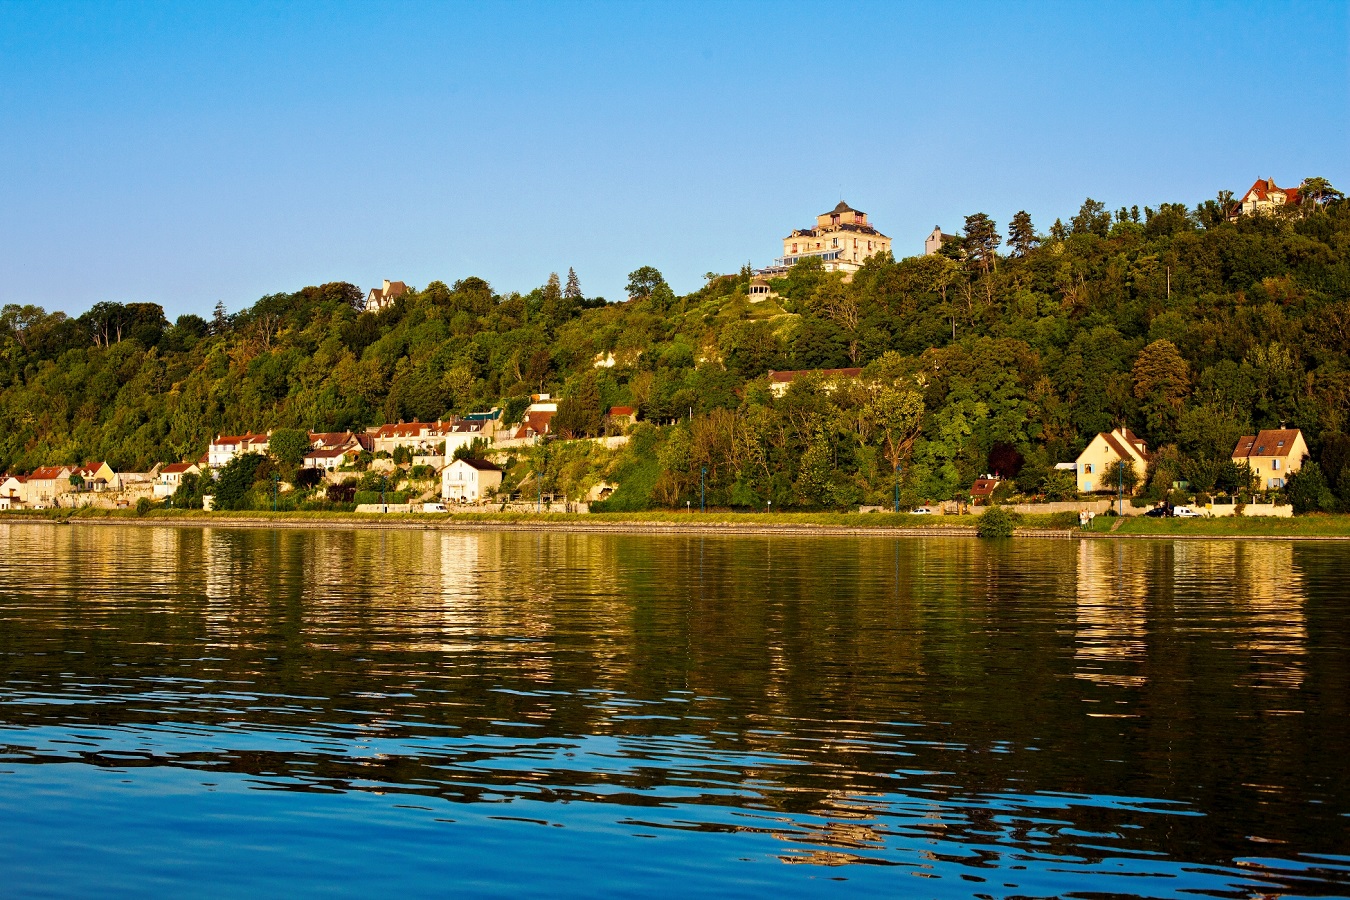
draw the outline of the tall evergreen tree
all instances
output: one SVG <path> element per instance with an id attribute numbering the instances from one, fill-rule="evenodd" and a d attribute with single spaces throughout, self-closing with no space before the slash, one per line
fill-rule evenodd
<path id="1" fill-rule="evenodd" d="M 994 223 L 987 214 L 977 213 L 966 217 L 964 229 L 966 251 L 972 259 L 976 260 L 986 274 L 995 266 L 997 249 L 1001 241 L 1001 236 L 997 233 Z"/>
<path id="2" fill-rule="evenodd" d="M 573 300 L 579 300 L 583 297 L 578 278 L 573 268 L 569 267 L 568 275 L 563 294 L 565 298 Z"/>
<path id="3" fill-rule="evenodd" d="M 1024 257 L 1039 243 L 1029 213 L 1023 210 L 1016 213 L 1009 225 L 1008 245 L 1012 247 L 1014 255 L 1018 257 Z"/>

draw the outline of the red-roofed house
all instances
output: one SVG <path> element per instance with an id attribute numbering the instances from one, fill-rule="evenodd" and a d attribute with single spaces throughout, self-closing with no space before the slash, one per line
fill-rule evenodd
<path id="1" fill-rule="evenodd" d="M 36 469 L 27 477 L 28 503 L 34 507 L 47 508 L 57 504 L 61 496 L 71 493 L 75 489 L 69 479 L 75 469 L 69 466 L 44 466 Z"/>
<path id="2" fill-rule="evenodd" d="M 1085 492 L 1116 490 L 1116 485 L 1103 483 L 1103 475 L 1108 465 L 1117 460 L 1124 460 L 1133 467 L 1138 476 L 1137 481 L 1141 485 L 1145 478 L 1149 456 L 1145 442 L 1126 428 L 1119 428 L 1107 433 L 1098 433 L 1076 460 L 1078 491 Z"/>
<path id="3" fill-rule="evenodd" d="M 360 452 L 360 447 L 354 443 L 350 446 L 327 448 L 322 447 L 311 449 L 303 455 L 302 467 L 331 471 L 351 463 Z"/>
<path id="4" fill-rule="evenodd" d="M 521 422 L 513 437 L 517 439 L 528 439 L 549 434 L 551 421 L 557 410 L 537 410 L 526 412 L 523 416 Z"/>
<path id="5" fill-rule="evenodd" d="M 797 379 L 807 375 L 816 375 L 823 379 L 827 390 L 833 389 L 833 383 L 843 380 L 857 380 L 861 375 L 861 368 L 840 368 L 835 369 L 800 370 L 794 371 L 772 371 L 768 373 L 770 389 L 775 397 L 780 397 L 784 395 L 789 385 Z"/>
<path id="6" fill-rule="evenodd" d="M 1299 188 L 1278 188 L 1271 178 L 1257 180 L 1253 185 L 1235 204 L 1229 217 L 1234 220 L 1241 215 L 1253 215 L 1272 212 L 1282 208 L 1296 206 L 1301 202 L 1301 194 Z"/>
<path id="7" fill-rule="evenodd" d="M 1299 429 L 1272 429 L 1260 431 L 1257 435 L 1241 437 L 1231 456 L 1235 463 L 1248 465 L 1263 490 L 1277 490 L 1283 488 L 1289 475 L 1299 470 L 1308 451 L 1306 443 Z"/>
<path id="8" fill-rule="evenodd" d="M 609 409 L 607 417 L 611 425 L 617 428 L 621 428 L 629 426 L 633 424 L 637 421 L 637 412 L 635 408 L 630 406 L 614 406 Z"/>
<path id="9" fill-rule="evenodd" d="M 368 428 L 366 433 L 372 437 L 372 452 L 383 452 L 391 454 L 400 446 L 414 452 L 434 449 L 442 437 L 442 431 L 448 427 L 440 422 L 431 423 L 415 421 L 408 423 L 389 424 Z"/>
<path id="10" fill-rule="evenodd" d="M 27 477 L 20 475 L 11 475 L 0 479 L 0 510 L 17 508 L 27 503 Z"/>
<path id="11" fill-rule="evenodd" d="M 230 462 L 235 456 L 247 453 L 267 454 L 269 444 L 269 435 L 262 433 L 247 433 L 239 435 L 218 435 L 209 445 L 207 455 L 207 465 L 214 469 L 221 468 Z"/>
<path id="12" fill-rule="evenodd" d="M 1003 482 L 999 479 L 989 475 L 975 480 L 970 491 L 972 502 L 977 505 L 982 504 L 988 505 L 992 500 L 993 495 L 998 486 Z"/>
<path id="13" fill-rule="evenodd" d="M 107 462 L 99 462 L 85 465 L 76 468 L 73 474 L 79 475 L 83 485 L 81 490 L 92 491 L 119 490 L 121 485 L 117 475 Z"/>

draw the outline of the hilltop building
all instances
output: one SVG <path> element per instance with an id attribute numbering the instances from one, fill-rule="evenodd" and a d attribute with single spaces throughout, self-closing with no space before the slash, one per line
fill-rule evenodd
<path id="1" fill-rule="evenodd" d="M 1271 178 L 1257 180 L 1241 198 L 1237 200 L 1230 213 L 1229 217 L 1232 222 L 1244 215 L 1268 214 L 1283 208 L 1295 206 L 1301 202 L 1301 193 L 1299 188 L 1279 188 Z"/>
<path id="2" fill-rule="evenodd" d="M 943 244 L 950 242 L 960 240 L 958 236 L 944 233 L 939 226 L 935 226 L 934 230 L 926 237 L 924 245 L 924 256 L 933 255 L 939 252 Z"/>
<path id="3" fill-rule="evenodd" d="M 793 230 L 783 241 L 783 256 L 774 260 L 771 266 L 758 271 L 757 275 L 772 277 L 781 275 L 803 258 L 820 258 L 827 272 L 842 272 L 848 280 L 861 266 L 866 259 L 877 253 L 891 250 L 891 239 L 875 229 L 867 219 L 867 214 L 841 201 L 834 209 L 818 216 L 815 227 Z"/>
<path id="4" fill-rule="evenodd" d="M 398 298 L 408 292 L 408 286 L 402 281 L 390 281 L 385 279 L 380 289 L 372 288 L 367 297 L 364 309 L 369 312 L 377 312 L 391 307 Z"/>

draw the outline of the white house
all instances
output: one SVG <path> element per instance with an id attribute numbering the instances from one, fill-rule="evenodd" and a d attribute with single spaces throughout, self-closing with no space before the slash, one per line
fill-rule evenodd
<path id="1" fill-rule="evenodd" d="M 442 470 L 442 499 L 475 502 L 485 497 L 489 491 L 496 489 L 502 482 L 503 472 L 498 466 L 486 460 L 480 459 L 456 459 Z"/>
<path id="2" fill-rule="evenodd" d="M 359 446 L 323 448 L 312 449 L 304 454 L 302 467 L 330 471 L 335 470 L 352 462 L 360 452 Z"/>
<path id="3" fill-rule="evenodd" d="M 242 435 L 218 435 L 209 445 L 207 457 L 207 465 L 216 470 L 229 463 L 235 456 L 246 453 L 257 453 L 264 454 L 268 453 L 269 434 L 247 433 Z"/>
<path id="4" fill-rule="evenodd" d="M 201 470 L 195 463 L 171 463 L 162 467 L 156 475 L 153 490 L 153 496 L 157 499 L 162 499 L 173 495 L 181 484 L 183 476 L 189 474 L 200 474 Z"/>

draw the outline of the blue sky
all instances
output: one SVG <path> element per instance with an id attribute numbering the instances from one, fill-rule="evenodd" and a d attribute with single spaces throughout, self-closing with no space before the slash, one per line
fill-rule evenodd
<path id="1" fill-rule="evenodd" d="M 1344 3 L 1062 4 L 519 3 L 427 4 L 53 4 L 0 2 L 0 303 L 31 302 L 76 314 L 99 300 L 160 302 L 169 315 L 247 306 L 265 294 L 338 279 L 369 287 L 388 277 L 418 285 L 478 274 L 502 291 L 528 290 L 573 265 L 587 294 L 619 299 L 629 270 L 654 264 L 680 293 L 700 286 L 703 273 L 769 263 L 786 233 L 843 199 L 869 213 L 902 256 L 918 252 L 934 223 L 953 231 L 970 212 L 985 211 L 1002 224 L 1024 207 L 1042 230 L 1092 196 L 1110 206 L 1200 201 L 1270 175 L 1281 185 L 1319 174 L 1350 191 L 1350 6 Z"/>

